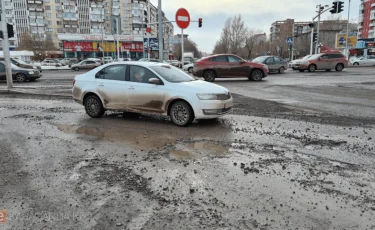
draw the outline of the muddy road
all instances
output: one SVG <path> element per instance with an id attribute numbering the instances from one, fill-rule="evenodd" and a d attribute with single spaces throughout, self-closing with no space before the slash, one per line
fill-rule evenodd
<path id="1" fill-rule="evenodd" d="M 101 119 L 88 118 L 82 106 L 71 101 L 71 84 L 75 72 L 46 72 L 40 81 L 23 84 L 15 84 L 16 88 L 12 94 L 1 92 L 4 82 L 0 84 L 0 229 L 206 229 L 375 229 L 375 81 L 368 67 L 360 70 L 349 69 L 341 73 L 323 73 L 305 74 L 303 79 L 295 72 L 289 71 L 284 75 L 270 75 L 267 80 L 258 84 L 241 80 L 222 80 L 215 83 L 225 86 L 233 93 L 234 103 L 233 113 L 215 121 L 196 122 L 188 128 L 177 128 L 168 118 L 156 116 L 140 116 L 111 112 Z"/>

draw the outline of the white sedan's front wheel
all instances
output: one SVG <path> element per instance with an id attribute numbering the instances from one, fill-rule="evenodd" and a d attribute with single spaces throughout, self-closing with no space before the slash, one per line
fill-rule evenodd
<path id="1" fill-rule="evenodd" d="M 180 101 L 176 101 L 171 107 L 170 112 L 170 116 L 172 120 L 173 123 L 178 126 L 186 126 L 190 125 L 193 121 L 194 120 L 194 116 L 193 111 L 189 104 L 185 103 L 187 102 Z"/>

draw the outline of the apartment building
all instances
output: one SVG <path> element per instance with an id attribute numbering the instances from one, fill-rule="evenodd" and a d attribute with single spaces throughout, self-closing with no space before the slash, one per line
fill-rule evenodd
<path id="1" fill-rule="evenodd" d="M 148 36 L 157 39 L 157 24 L 151 24 L 151 34 L 146 33 L 147 23 L 152 23 L 157 22 L 158 9 L 147 0 L 4 0 L 6 3 L 6 9 L 7 21 L 14 25 L 15 32 L 18 36 L 14 40 L 14 46 L 16 46 L 21 34 L 28 33 L 43 39 L 48 39 L 52 40 L 57 48 L 63 51 L 65 57 L 75 57 L 82 58 L 108 56 L 116 56 L 116 42 L 118 33 L 121 50 L 121 56 L 134 58 L 143 56 L 144 45 L 144 38 Z M 169 23 L 164 23 L 164 47 L 169 47 L 168 42 L 168 38 L 173 36 L 173 24 Z M 166 56 L 171 51 L 165 49 Z M 163 12 L 164 21 L 168 21 L 165 17 Z M 159 52 L 154 49 L 153 52 Z"/>
<path id="2" fill-rule="evenodd" d="M 375 38 L 375 0 L 362 0 L 360 4 L 359 11 L 359 37 L 364 39 Z"/>

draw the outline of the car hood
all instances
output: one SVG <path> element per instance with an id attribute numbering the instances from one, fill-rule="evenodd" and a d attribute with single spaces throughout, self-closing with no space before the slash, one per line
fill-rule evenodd
<path id="1" fill-rule="evenodd" d="M 301 59 L 296 59 L 290 62 L 291 64 L 295 64 L 300 62 L 303 60 Z"/>
<path id="2" fill-rule="evenodd" d="M 196 93 L 211 93 L 220 94 L 227 93 L 229 90 L 221 86 L 215 84 L 200 80 L 195 80 L 195 81 L 176 83 L 170 83 L 175 87 L 173 88 L 177 89 L 181 91 L 184 91 Z"/>

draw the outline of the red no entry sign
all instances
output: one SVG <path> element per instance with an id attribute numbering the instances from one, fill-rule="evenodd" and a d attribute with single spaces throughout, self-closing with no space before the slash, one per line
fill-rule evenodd
<path id="1" fill-rule="evenodd" d="M 189 13 L 186 9 L 182 8 L 181 8 L 177 10 L 176 15 L 176 22 L 178 26 L 182 29 L 186 29 L 189 26 L 190 22 L 190 17 Z"/>

